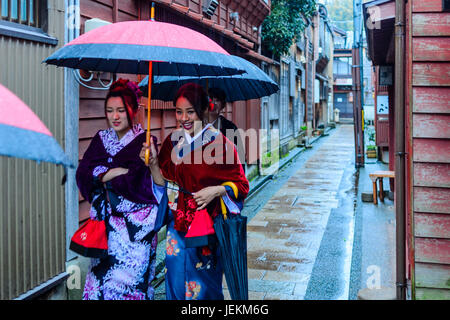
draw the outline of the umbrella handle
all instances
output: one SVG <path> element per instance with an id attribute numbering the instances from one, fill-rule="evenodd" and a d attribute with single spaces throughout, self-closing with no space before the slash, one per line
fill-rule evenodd
<path id="1" fill-rule="evenodd" d="M 150 134 L 151 127 L 151 97 L 152 77 L 152 61 L 149 61 L 149 67 L 148 88 L 147 109 L 147 125 L 146 142 L 149 147 L 150 145 L 151 132 Z M 149 164 L 150 150 L 151 149 L 146 149 L 145 154 L 145 164 L 147 165 Z"/>
<path id="2" fill-rule="evenodd" d="M 232 182 L 228 181 L 221 184 L 223 186 L 227 186 L 231 187 L 236 198 L 237 198 L 238 194 L 238 190 L 236 184 Z M 222 213 L 224 217 L 225 221 L 227 218 L 227 210 L 224 202 L 222 198 L 223 197 L 220 197 L 220 201 Z"/>
<path id="3" fill-rule="evenodd" d="M 156 20 L 154 19 L 155 13 L 155 6 L 154 2 L 152 2 L 151 7 L 151 11 L 150 20 L 152 21 Z"/>

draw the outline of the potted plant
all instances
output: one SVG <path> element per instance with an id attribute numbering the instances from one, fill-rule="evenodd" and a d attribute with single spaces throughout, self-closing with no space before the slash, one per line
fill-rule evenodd
<path id="1" fill-rule="evenodd" d="M 262 160 L 262 167 L 265 168 L 270 167 L 270 166 L 272 162 L 272 157 L 271 152 L 267 152 L 267 153 L 263 155 Z"/>
<path id="2" fill-rule="evenodd" d="M 374 128 L 370 128 L 368 131 L 368 138 L 369 142 L 366 148 L 366 153 L 368 158 L 376 158 L 377 156 L 377 147 L 375 144 L 375 130 L 372 129 Z"/>
<path id="3" fill-rule="evenodd" d="M 376 158 L 377 156 L 377 149 L 376 145 L 368 145 L 366 148 L 366 153 L 368 158 Z"/>

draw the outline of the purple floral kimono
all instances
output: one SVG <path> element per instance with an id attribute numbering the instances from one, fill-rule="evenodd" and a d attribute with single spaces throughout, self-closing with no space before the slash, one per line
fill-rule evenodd
<path id="1" fill-rule="evenodd" d="M 139 157 L 139 153 L 145 140 L 145 133 L 140 125 L 136 125 L 119 140 L 115 132 L 112 128 L 100 131 L 96 134 L 79 165 L 76 174 L 77 183 L 83 197 L 91 203 L 90 216 L 93 220 L 99 217 L 105 219 L 108 235 L 108 255 L 104 258 L 92 259 L 86 279 L 83 296 L 83 300 L 144 300 L 153 299 L 154 290 L 150 284 L 154 277 L 157 239 L 151 232 L 154 227 L 159 203 L 163 194 L 164 188 L 153 183 L 150 171 Z M 129 173 L 113 178 L 108 185 L 115 199 L 113 212 L 105 196 L 105 188 L 98 178 L 109 169 L 117 167 L 129 168 Z"/>

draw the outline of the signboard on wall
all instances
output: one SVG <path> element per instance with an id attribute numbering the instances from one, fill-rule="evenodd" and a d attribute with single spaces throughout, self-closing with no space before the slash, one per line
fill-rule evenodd
<path id="1" fill-rule="evenodd" d="M 389 105 L 388 96 L 386 95 L 378 95 L 377 98 L 377 114 L 388 114 L 389 112 Z"/>
<path id="2" fill-rule="evenodd" d="M 320 81 L 317 79 L 315 79 L 314 84 L 314 103 L 319 103 L 320 101 L 320 89 L 321 89 L 320 85 Z"/>
<path id="3" fill-rule="evenodd" d="M 313 93 L 313 89 L 314 83 L 312 75 L 313 68 L 312 61 L 313 57 L 311 52 L 309 52 L 308 64 L 307 89 L 307 117 L 308 121 L 311 121 L 313 116 L 313 98 L 314 100 Z"/>

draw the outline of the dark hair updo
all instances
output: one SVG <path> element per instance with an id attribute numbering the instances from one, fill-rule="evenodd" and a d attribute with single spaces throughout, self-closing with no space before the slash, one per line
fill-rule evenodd
<path id="1" fill-rule="evenodd" d="M 105 114 L 108 99 L 112 97 L 121 97 L 126 110 L 127 114 L 128 123 L 131 128 L 132 125 L 132 120 L 135 116 L 138 110 L 139 106 L 139 100 L 142 95 L 142 91 L 140 90 L 138 85 L 134 82 L 126 79 L 119 78 L 117 81 L 113 82 L 105 99 Z"/>
<path id="2" fill-rule="evenodd" d="M 225 104 L 226 102 L 226 93 L 221 88 L 213 87 L 211 88 L 210 88 L 208 92 L 210 97 L 211 98 L 215 98 L 219 100 L 221 102 Z"/>
<path id="3" fill-rule="evenodd" d="M 204 114 L 207 109 L 209 105 L 209 98 L 206 93 L 202 86 L 195 83 L 186 83 L 178 89 L 177 93 L 173 101 L 175 107 L 177 101 L 181 96 L 188 100 L 193 107 L 198 117 L 203 121 Z"/>

